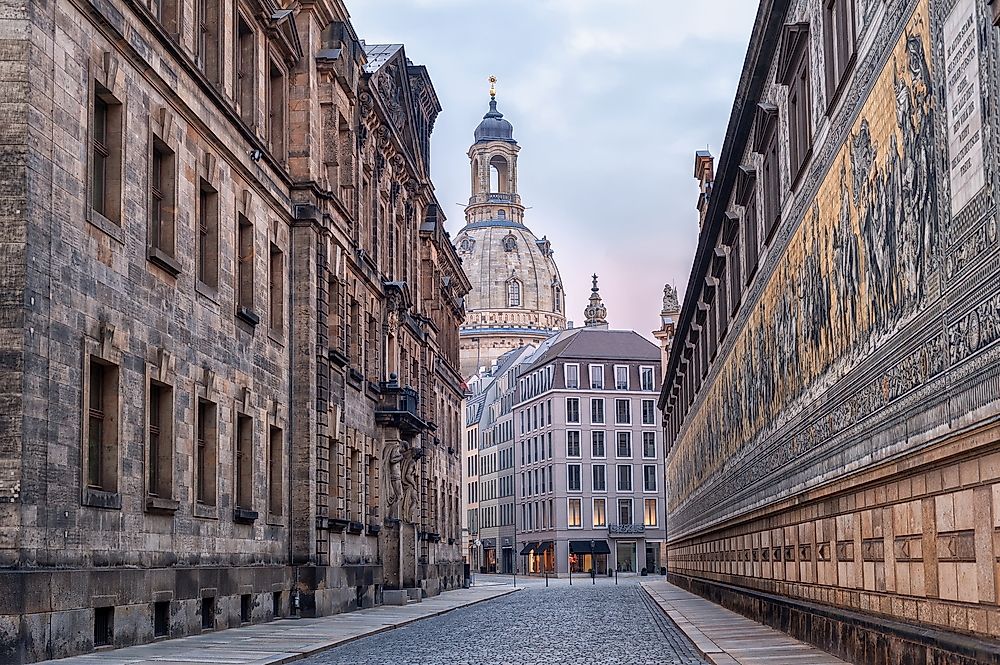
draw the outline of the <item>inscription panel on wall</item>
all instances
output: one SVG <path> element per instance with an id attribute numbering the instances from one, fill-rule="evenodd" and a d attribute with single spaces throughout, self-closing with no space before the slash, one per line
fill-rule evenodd
<path id="1" fill-rule="evenodd" d="M 945 22 L 943 29 L 946 78 L 945 84 L 948 127 L 949 172 L 951 189 L 951 214 L 956 215 L 983 189 L 985 182 L 978 31 L 978 21 L 975 0 L 958 0 Z"/>

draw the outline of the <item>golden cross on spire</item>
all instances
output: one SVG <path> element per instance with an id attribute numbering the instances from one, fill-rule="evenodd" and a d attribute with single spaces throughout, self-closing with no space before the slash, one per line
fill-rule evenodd
<path id="1" fill-rule="evenodd" d="M 495 98 L 496 92 L 496 87 L 497 77 L 492 75 L 487 78 L 490 83 L 490 96 Z"/>

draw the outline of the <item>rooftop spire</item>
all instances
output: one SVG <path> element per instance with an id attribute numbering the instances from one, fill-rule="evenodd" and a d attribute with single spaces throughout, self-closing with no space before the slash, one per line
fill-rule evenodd
<path id="1" fill-rule="evenodd" d="M 491 99 L 495 98 L 496 94 L 496 84 L 497 80 L 498 80 L 496 76 L 490 75 L 488 79 L 490 83 L 490 93 Z"/>
<path id="2" fill-rule="evenodd" d="M 606 318 L 607 312 L 599 292 L 598 281 L 598 277 L 595 273 L 592 277 L 593 281 L 592 292 L 589 300 L 589 304 L 585 309 L 585 326 L 589 327 L 608 326 Z"/>

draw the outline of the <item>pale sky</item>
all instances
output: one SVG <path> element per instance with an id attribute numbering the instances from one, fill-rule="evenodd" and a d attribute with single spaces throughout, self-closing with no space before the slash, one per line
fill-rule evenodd
<path id="1" fill-rule="evenodd" d="M 528 228 L 551 241 L 567 294 L 567 318 L 581 326 L 594 271 L 599 275 L 601 292 L 612 328 L 633 329 L 648 337 L 658 325 L 664 283 L 673 282 L 683 296 L 697 241 L 697 186 L 693 176 L 694 151 L 707 148 L 718 158 L 757 8 L 755 0 L 346 0 L 356 32 L 369 43 L 402 43 L 412 63 L 426 65 L 443 108 L 432 135 L 432 178 L 453 238 L 464 223 L 463 208 L 470 194 L 468 151 L 474 130 L 488 108 L 488 75 L 498 76 L 498 108 L 512 124 L 520 147 L 518 180 Z"/>

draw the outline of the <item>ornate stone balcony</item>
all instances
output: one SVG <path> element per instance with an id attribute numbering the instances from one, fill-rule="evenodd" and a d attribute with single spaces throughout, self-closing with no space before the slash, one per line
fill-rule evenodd
<path id="1" fill-rule="evenodd" d="M 398 428 L 403 435 L 414 435 L 427 430 L 430 426 L 419 417 L 419 397 L 416 390 L 408 386 L 401 386 L 394 375 L 390 375 L 390 381 L 380 383 L 380 399 L 375 411 L 376 421 L 380 425 Z"/>

